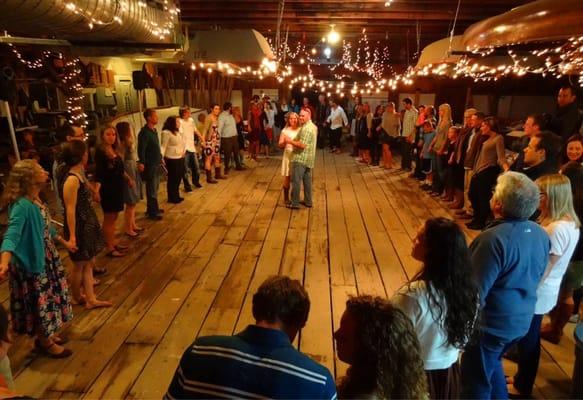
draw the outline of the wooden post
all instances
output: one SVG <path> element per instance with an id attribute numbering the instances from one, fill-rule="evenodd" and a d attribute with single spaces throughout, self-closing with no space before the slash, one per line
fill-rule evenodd
<path id="1" fill-rule="evenodd" d="M 471 85 L 468 85 L 466 92 L 465 107 L 465 109 L 471 108 L 473 105 L 472 89 Z"/>
<path id="2" fill-rule="evenodd" d="M 13 148 L 17 161 L 20 161 L 21 159 L 18 147 L 16 135 L 12 119 L 11 113 L 10 106 L 8 101 L 2 101 L 4 113 L 6 114 L 7 119 L 12 142 L 13 146 Z"/>

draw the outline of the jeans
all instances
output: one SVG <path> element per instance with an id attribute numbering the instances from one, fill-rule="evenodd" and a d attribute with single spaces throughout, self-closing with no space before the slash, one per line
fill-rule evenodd
<path id="1" fill-rule="evenodd" d="M 342 126 L 338 128 L 334 129 L 330 129 L 330 144 L 331 148 L 333 148 L 340 149 L 341 145 Z"/>
<path id="2" fill-rule="evenodd" d="M 303 181 L 304 195 L 304 201 L 305 205 L 311 207 L 312 205 L 312 169 L 303 164 L 295 162 L 291 162 L 292 179 L 291 206 L 299 206 L 301 184 Z"/>
<path id="3" fill-rule="evenodd" d="M 447 156 L 436 154 L 438 153 L 433 153 L 433 159 L 435 162 L 435 168 L 433 176 L 433 190 L 440 193 L 443 191 L 445 184 L 445 171 L 447 164 Z"/>
<path id="4" fill-rule="evenodd" d="M 505 376 L 503 370 L 501 358 L 504 353 L 516 340 L 508 340 L 491 335 L 487 333 L 482 333 L 482 335 L 476 343 L 472 343 L 467 346 L 462 357 L 461 366 L 461 377 L 462 387 L 461 398 L 466 399 L 508 399 L 508 395 Z"/>
<path id="5" fill-rule="evenodd" d="M 173 159 L 165 158 L 165 162 L 168 172 L 167 185 L 167 189 L 168 201 L 175 203 L 179 201 L 180 197 L 179 188 L 181 179 L 184 177 L 184 170 L 185 162 L 183 158 Z"/>
<path id="6" fill-rule="evenodd" d="M 324 148 L 329 135 L 327 127 L 320 124 L 318 124 L 318 134 L 317 145 L 320 149 Z"/>
<path id="7" fill-rule="evenodd" d="M 379 142 L 378 140 L 378 136 L 377 135 L 377 139 L 372 141 L 370 150 L 371 154 L 372 165 L 379 165 L 380 160 L 382 151 L 382 146 Z M 375 137 L 373 134 L 373 138 Z"/>
<path id="8" fill-rule="evenodd" d="M 485 225 L 490 215 L 490 200 L 493 194 L 492 190 L 495 186 L 497 178 L 500 172 L 500 168 L 497 166 L 491 166 L 473 175 L 470 184 L 468 194 L 472 207 L 474 210 L 474 221 L 481 226 Z"/>
<path id="9" fill-rule="evenodd" d="M 403 169 L 410 170 L 412 165 L 412 144 L 410 143 L 403 137 L 402 139 L 401 137 L 401 144 L 400 148 L 401 152 L 401 168 Z"/>
<path id="10" fill-rule="evenodd" d="M 192 181 L 193 185 L 199 184 L 200 176 L 200 169 L 198 159 L 198 155 L 193 152 L 186 151 L 185 156 L 185 172 L 182 179 L 184 184 L 185 188 L 189 188 L 190 186 L 187 174 L 189 169 L 192 177 Z"/>
<path id="11" fill-rule="evenodd" d="M 153 166 L 148 165 L 145 169 L 144 174 L 144 179 L 146 186 L 147 214 L 150 216 L 155 216 L 159 213 L 158 198 L 157 200 L 160 179 L 159 174 L 159 165 Z"/>
<path id="12" fill-rule="evenodd" d="M 224 154 L 225 173 L 228 173 L 231 165 L 231 161 L 234 157 L 235 164 L 237 169 L 241 169 L 241 165 L 238 158 L 239 150 L 238 138 L 235 136 L 233 137 L 225 138 L 221 138 L 221 148 Z"/>
<path id="13" fill-rule="evenodd" d="M 528 333 L 518 342 L 518 371 L 514 378 L 514 387 L 523 395 L 529 396 L 531 395 L 538 369 L 540 356 L 540 332 L 543 314 L 534 314 Z"/>

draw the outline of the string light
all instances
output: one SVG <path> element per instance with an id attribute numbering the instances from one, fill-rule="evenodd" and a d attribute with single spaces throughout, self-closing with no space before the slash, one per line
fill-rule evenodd
<path id="1" fill-rule="evenodd" d="M 291 65 L 280 69 L 277 62 L 272 60 L 264 59 L 257 69 L 254 69 L 250 66 L 242 67 L 220 61 L 205 63 L 201 62 L 197 64 L 191 63 L 190 68 L 194 71 L 198 70 L 205 71 L 210 74 L 214 71 L 224 72 L 228 75 L 236 75 L 249 78 L 254 77 L 262 79 L 266 76 L 275 76 L 279 82 L 283 82 L 285 78 L 292 74 L 292 70 Z"/>
<path id="2" fill-rule="evenodd" d="M 121 15 L 130 13 L 130 0 L 112 0 L 113 9 L 111 12 L 112 17 L 106 21 L 93 17 L 90 12 L 85 11 L 84 8 L 80 7 L 74 2 L 70 1 L 66 3 L 65 7 L 68 11 L 80 16 L 85 19 L 90 30 L 93 30 L 95 26 L 106 26 L 116 24 L 123 25 L 124 21 Z M 145 12 L 146 17 L 141 20 L 142 25 L 153 35 L 162 40 L 171 34 L 174 29 L 177 16 L 180 12 L 180 9 L 174 5 L 169 8 L 166 4 L 164 8 L 166 13 L 163 23 L 161 25 L 147 17 L 154 14 Z M 148 6 L 145 1 L 137 1 L 138 7 L 146 9 Z"/>

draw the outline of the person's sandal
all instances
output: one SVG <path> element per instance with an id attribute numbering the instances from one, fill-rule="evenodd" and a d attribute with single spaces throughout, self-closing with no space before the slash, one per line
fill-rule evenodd
<path id="1" fill-rule="evenodd" d="M 105 268 L 94 268 L 93 271 L 94 276 L 98 276 L 103 275 L 107 273 L 107 269 Z"/>
<path id="2" fill-rule="evenodd" d="M 39 352 L 40 352 L 44 355 L 50 358 L 57 359 L 61 359 L 70 357 L 73 353 L 72 350 L 65 348 L 59 353 L 50 353 L 49 349 L 59 344 L 55 343 L 57 342 L 53 342 L 51 345 L 47 346 L 43 346 L 37 338 L 35 341 L 35 346 Z"/>
<path id="3" fill-rule="evenodd" d="M 129 249 L 129 246 L 125 245 L 119 245 L 119 244 L 114 246 L 114 249 L 120 252 L 122 252 Z"/>
<path id="4" fill-rule="evenodd" d="M 124 257 L 125 255 L 125 254 L 121 252 L 116 249 L 109 251 L 107 254 L 108 257 L 113 258 L 117 258 Z"/>

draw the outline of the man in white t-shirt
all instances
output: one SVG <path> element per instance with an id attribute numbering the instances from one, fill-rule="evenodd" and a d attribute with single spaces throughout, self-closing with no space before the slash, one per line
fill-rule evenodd
<path id="1" fill-rule="evenodd" d="M 326 121 L 330 129 L 331 152 L 335 152 L 338 155 L 341 151 L 341 144 L 342 126 L 348 126 L 348 120 L 346 114 L 342 108 L 334 98 L 330 102 L 330 113 Z"/>
<path id="2" fill-rule="evenodd" d="M 187 176 L 189 170 L 191 171 L 192 183 L 197 189 L 203 186 L 200 183 L 200 170 L 198 162 L 198 155 L 196 151 L 195 136 L 202 142 L 203 140 L 201 135 L 197 129 L 194 119 L 191 116 L 191 111 L 189 106 L 184 106 L 179 109 L 180 123 L 179 131 L 183 138 L 186 150 L 185 155 L 186 172 L 183 177 L 183 181 L 186 192 L 190 192 L 192 189 Z"/>

